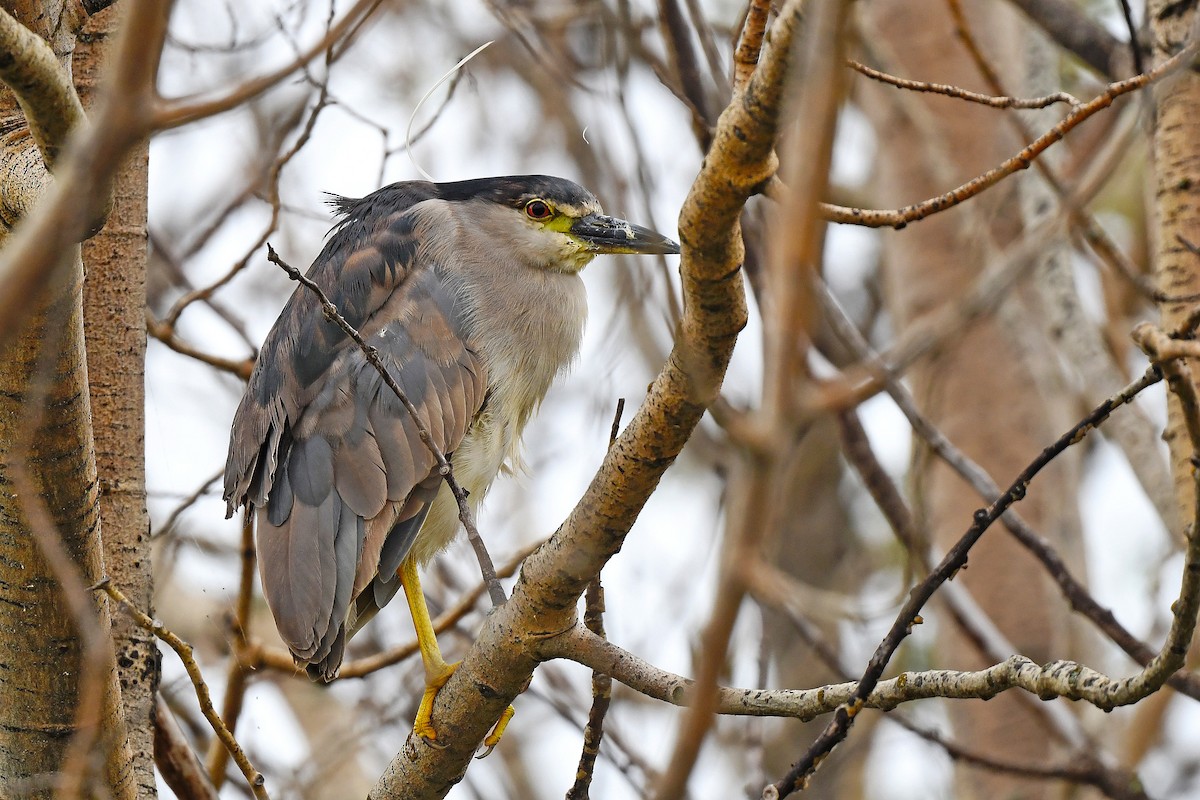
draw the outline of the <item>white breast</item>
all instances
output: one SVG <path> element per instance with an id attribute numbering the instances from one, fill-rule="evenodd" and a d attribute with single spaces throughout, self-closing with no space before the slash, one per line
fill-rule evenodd
<path id="1" fill-rule="evenodd" d="M 485 408 L 451 458 L 456 479 L 469 493 L 469 504 L 476 509 L 499 472 L 519 466 L 520 435 L 533 412 L 537 409 L 555 377 L 571 364 L 578 351 L 586 318 L 586 293 L 578 275 L 512 265 L 519 275 L 505 275 L 509 286 L 502 290 L 489 279 L 469 275 L 461 285 L 471 318 L 488 320 L 488 324 L 478 326 L 474 341 L 488 370 L 489 391 Z M 460 527 L 457 506 L 448 486 L 442 486 L 412 552 L 419 563 L 425 563 L 450 543 Z M 493 266 L 484 275 L 500 275 Z"/>

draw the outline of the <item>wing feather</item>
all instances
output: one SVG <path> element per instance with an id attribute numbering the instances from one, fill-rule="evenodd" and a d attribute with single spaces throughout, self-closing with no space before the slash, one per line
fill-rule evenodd
<path id="1" fill-rule="evenodd" d="M 420 439 L 417 425 L 358 348 L 325 318 L 311 292 L 298 287 L 265 342 L 234 422 L 225 476 L 225 494 L 230 514 L 242 503 L 256 508 L 263 589 L 285 643 L 316 679 L 330 680 L 337 675 L 347 638 L 395 592 L 395 572 L 415 539 L 440 484 L 432 455 Z M 488 374 L 469 336 L 467 316 L 451 286 L 417 246 L 421 222 L 418 203 L 435 196 L 428 184 L 399 184 L 381 191 L 376 203 L 343 201 L 349 216 L 337 228 L 308 274 L 375 349 L 420 415 L 434 442 L 448 455 L 458 446 L 482 405 Z"/>

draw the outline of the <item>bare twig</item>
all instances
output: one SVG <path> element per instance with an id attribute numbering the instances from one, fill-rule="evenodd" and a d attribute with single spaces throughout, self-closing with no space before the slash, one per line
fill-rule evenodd
<path id="1" fill-rule="evenodd" d="M 592 690 L 593 700 L 583 732 L 583 745 L 576 773 L 576 780 L 566 795 L 566 800 L 587 800 L 594 770 L 604 732 L 604 721 L 610 705 L 612 677 L 593 669 L 592 680 Z M 604 590 L 598 574 L 588 587 L 585 596 L 585 611 L 583 620 L 586 628 L 600 638 L 605 638 L 603 616 L 605 611 Z M 616 440 L 625 403 L 624 398 L 618 398 L 609 437 L 609 448 Z"/>
<path id="2" fill-rule="evenodd" d="M 1023 498 L 1032 479 L 1061 452 L 1080 441 L 1119 407 L 1129 402 L 1141 391 L 1159 380 L 1157 370 L 1152 370 L 1110 399 L 1106 400 L 1039 454 L 1020 474 L 1001 497 L 976 513 L 974 522 L 925 581 L 914 587 L 888 633 L 877 648 L 851 697 L 837 709 L 834 718 L 810 748 L 774 786 L 775 797 L 784 797 L 805 786 L 824 757 L 847 736 L 856 716 L 878 681 L 895 651 L 919 620 L 919 612 L 939 587 L 965 565 L 970 550 L 986 531 L 1009 507 Z M 1095 672 L 1074 664 L 1065 677 L 1079 688 L 1066 696 L 1079 696 L 1102 708 L 1133 702 L 1158 688 L 1169 675 L 1157 660 L 1133 678 L 1117 682 L 1095 681 Z M 1050 673 L 1055 673 L 1065 661 L 1047 665 Z"/>
<path id="3" fill-rule="evenodd" d="M 1125 80 L 1109 84 L 1103 92 L 1087 102 L 1074 107 L 1060 122 L 1020 151 L 1000 164 L 965 183 L 938 196 L 896 210 L 886 210 L 851 208 L 825 203 L 820 207 L 827 221 L 871 227 L 892 227 L 897 229 L 953 207 L 979 194 L 1009 176 L 1028 167 L 1044 152 L 1084 121 L 1112 104 L 1119 97 L 1141 89 L 1156 82 L 1191 63 L 1200 46 L 1194 41 L 1154 69 Z"/>
<path id="4" fill-rule="evenodd" d="M 279 184 L 284 169 L 309 142 L 321 112 L 327 107 L 330 101 L 327 84 L 320 82 L 316 99 L 308 113 L 303 115 L 303 126 L 292 145 L 269 165 L 265 177 L 266 191 L 263 200 L 270 206 L 271 212 L 267 223 L 257 238 L 222 276 L 209 285 L 192 290 L 177 298 L 162 321 L 172 329 L 177 323 L 182 313 L 193 303 L 199 301 L 209 302 L 217 291 L 229 283 L 247 267 L 253 257 L 278 228 L 282 205 L 279 190 Z M 208 227 L 192 246 L 193 251 L 205 242 L 219 227 L 225 214 L 231 213 L 239 204 L 231 203 Z M 300 123 L 302 106 L 286 126 L 280 126 L 287 130 Z M 283 141 L 282 135 L 277 146 L 281 146 Z M 249 185 L 245 191 L 250 192 Z"/>
<path id="5" fill-rule="evenodd" d="M 138 625 L 149 631 L 173 649 L 180 659 L 192 682 L 203 714 L 244 775 L 255 798 L 259 800 L 270 800 L 265 787 L 265 778 L 252 764 L 239 744 L 214 707 L 211 695 L 198 665 L 195 660 L 191 646 L 157 620 L 153 619 L 132 604 L 122 592 L 105 577 L 93 588 L 104 592 L 115 602 L 124 607 Z"/>
<path id="6" fill-rule="evenodd" d="M 363 21 L 367 19 L 383 0 L 358 0 L 338 21 L 327 29 L 324 35 L 284 66 L 246 82 L 221 95 L 207 98 L 186 97 L 167 100 L 159 98 L 153 113 L 153 126 L 157 131 L 174 128 L 231 110 L 271 89 L 299 70 L 310 61 L 328 50 L 346 37 L 354 34 Z"/>
<path id="7" fill-rule="evenodd" d="M 1100 604 L 1080 581 L 1073 576 L 1062 558 L 1047 541 L 1014 510 L 1009 510 L 1001 517 L 1005 526 L 1019 543 L 1040 561 L 1074 611 L 1083 615 L 1136 662 L 1145 667 L 1154 658 L 1154 651 L 1122 625 L 1110 610 Z M 885 390 L 913 427 L 914 434 L 922 440 L 987 502 L 992 502 L 1001 496 L 1001 490 L 986 471 L 963 453 L 919 411 L 911 394 L 890 369 L 885 368 L 886 380 Z M 844 342 L 862 359 L 874 358 L 867 344 L 826 289 L 821 294 L 825 315 Z M 1200 701 L 1200 676 L 1181 671 L 1170 678 L 1169 684 L 1178 691 Z"/>
<path id="8" fill-rule="evenodd" d="M 223 476 L 223 470 L 215 473 L 208 478 L 195 491 L 183 498 L 179 505 L 175 507 L 157 531 L 152 534 L 154 538 L 170 536 L 174 531 L 182 514 L 197 503 Z"/>
<path id="9" fill-rule="evenodd" d="M 1073 107 L 1081 105 L 1080 101 L 1064 91 L 1036 98 L 1022 98 L 987 95 L 963 89 L 957 86 L 900 78 L 870 67 L 852 59 L 847 59 L 846 64 L 864 76 L 899 88 L 920 92 L 938 94 L 999 109 L 1040 109 L 1059 103 L 1065 103 Z"/>

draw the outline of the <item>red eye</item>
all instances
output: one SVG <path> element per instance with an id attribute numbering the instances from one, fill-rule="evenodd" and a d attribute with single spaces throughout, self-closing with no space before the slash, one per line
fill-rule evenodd
<path id="1" fill-rule="evenodd" d="M 537 220 L 543 220 L 552 216 L 552 210 L 544 201 L 536 199 L 528 202 L 525 206 L 525 212 L 531 218 Z"/>

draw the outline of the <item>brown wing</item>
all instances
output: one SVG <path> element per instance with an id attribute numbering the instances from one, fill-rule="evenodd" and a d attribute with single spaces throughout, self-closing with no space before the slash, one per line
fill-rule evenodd
<path id="1" fill-rule="evenodd" d="M 285 643 L 315 677 L 331 680 L 341 663 L 349 605 L 377 574 L 382 550 L 395 565 L 408 549 L 438 485 L 434 457 L 420 440 L 416 424 L 358 347 L 323 315 L 313 293 L 300 286 L 288 302 L 264 344 L 234 422 L 225 475 L 225 495 L 230 515 L 244 502 L 256 508 L 260 571 L 265 595 Z M 415 238 L 416 215 L 393 197 L 357 201 L 366 211 L 343 222 L 308 273 L 349 321 L 362 332 L 419 412 L 435 444 L 447 455 L 455 449 L 484 401 L 486 370 L 472 347 L 458 300 L 439 266 L 425 261 Z M 406 186 L 419 199 L 426 184 L 399 184 L 380 193 Z"/>

